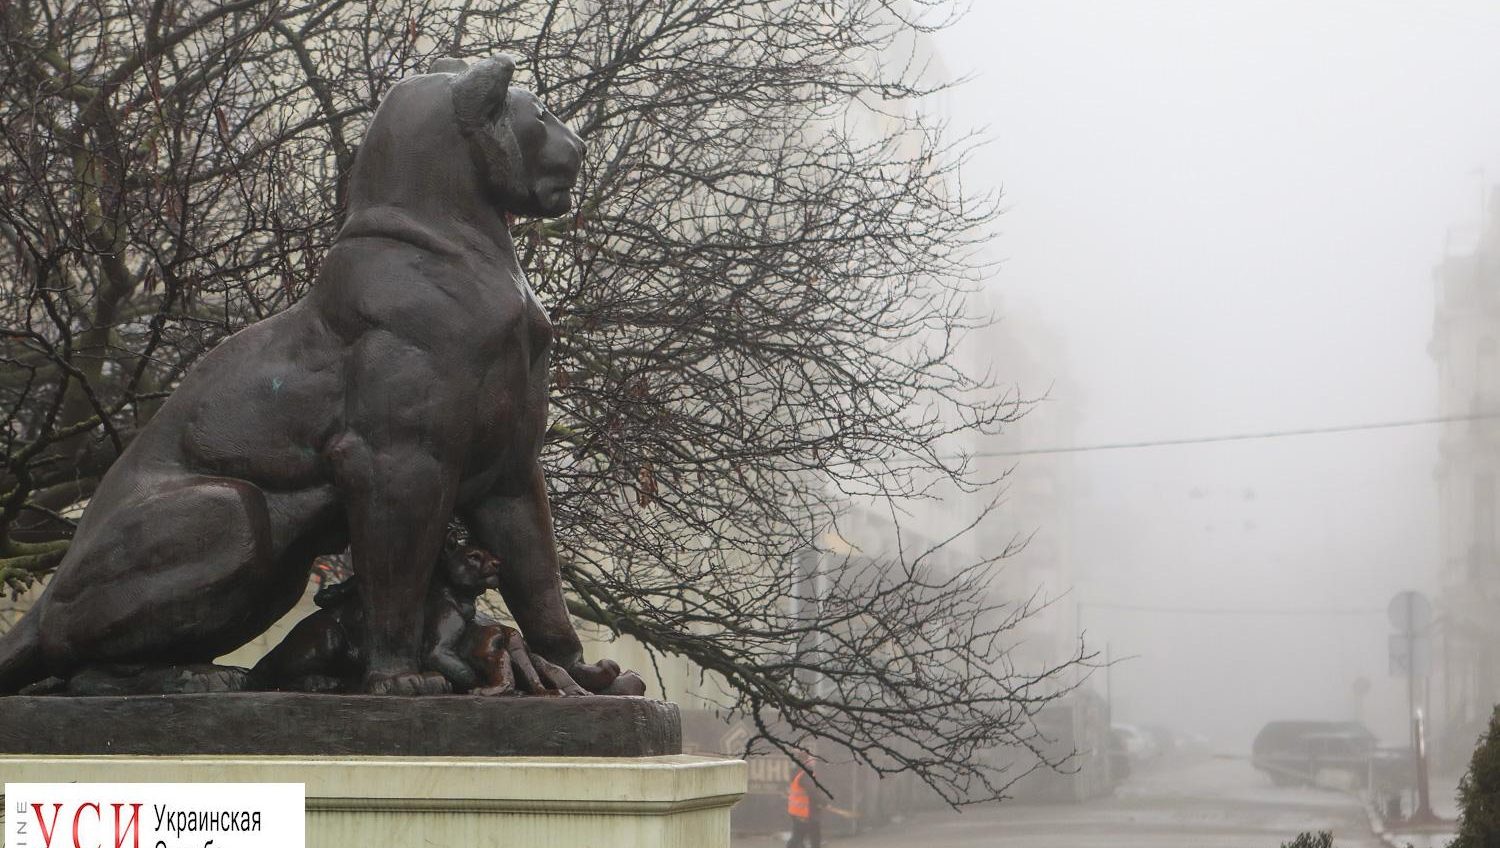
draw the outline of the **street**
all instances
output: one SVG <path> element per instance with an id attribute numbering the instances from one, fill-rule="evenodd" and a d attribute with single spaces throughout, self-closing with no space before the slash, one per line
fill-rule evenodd
<path id="1" fill-rule="evenodd" d="M 1188 763 L 1166 764 L 1141 771 L 1120 787 L 1115 796 L 1079 805 L 1010 803 L 970 809 L 960 813 L 934 813 L 853 838 L 829 841 L 840 848 L 906 848 L 978 848 L 982 846 L 1025 846 L 1029 848 L 1091 848 L 1098 845 L 1114 848 L 1277 848 L 1303 831 L 1332 830 L 1336 848 L 1374 848 L 1381 844 L 1371 833 L 1363 808 L 1351 797 L 1334 791 L 1306 788 L 1277 788 L 1243 761 L 1199 760 Z M 733 848 L 778 848 L 783 844 L 777 837 L 736 837 Z"/>

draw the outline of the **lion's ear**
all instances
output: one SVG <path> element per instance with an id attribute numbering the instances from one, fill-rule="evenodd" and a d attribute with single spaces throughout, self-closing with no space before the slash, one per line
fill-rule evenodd
<path id="1" fill-rule="evenodd" d="M 509 55 L 501 54 L 495 57 L 478 62 L 459 75 L 452 83 L 453 98 L 456 115 L 461 125 L 468 127 L 480 126 L 494 122 L 504 108 L 508 90 L 515 68 L 515 61 Z"/>

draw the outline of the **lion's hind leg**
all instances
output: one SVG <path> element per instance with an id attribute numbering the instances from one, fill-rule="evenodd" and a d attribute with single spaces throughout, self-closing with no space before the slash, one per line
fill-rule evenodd
<path id="1" fill-rule="evenodd" d="M 65 676 L 82 667 L 187 666 L 209 688 L 233 687 L 223 668 L 201 666 L 249 641 L 292 607 L 306 582 L 306 569 L 279 560 L 265 495 L 253 484 L 229 478 L 189 477 L 151 484 L 144 493 L 118 503 L 94 505 L 105 510 L 93 525 L 83 528 L 40 602 L 40 635 L 50 673 Z M 173 687 L 199 685 L 168 673 Z"/>
<path id="2" fill-rule="evenodd" d="M 73 674 L 62 690 L 68 694 L 92 696 L 160 694 L 192 694 L 214 692 L 238 692 L 248 687 L 246 669 L 203 663 L 160 665 L 90 665 Z"/>

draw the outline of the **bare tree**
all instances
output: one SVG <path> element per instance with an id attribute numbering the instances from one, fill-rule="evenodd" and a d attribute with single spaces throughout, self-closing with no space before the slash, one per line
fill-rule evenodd
<path id="1" fill-rule="evenodd" d="M 512 0 L 508 2 L 307 0 L 13 0 L 0 5 L 0 265 L 8 274 L 0 296 L 4 471 L 0 501 L 0 579 L 17 592 L 53 568 L 66 548 L 77 506 L 188 366 L 226 334 L 283 308 L 307 290 L 340 219 L 344 180 L 370 113 L 393 81 L 425 70 L 435 56 L 515 53 L 532 88 L 590 145 L 576 216 L 515 226 L 524 265 L 556 325 L 552 432 L 545 459 L 574 614 L 694 662 L 727 685 L 727 710 L 756 719 L 767 743 L 791 754 L 822 737 L 881 771 L 913 770 L 952 802 L 997 796 L 1012 777 L 981 754 L 998 745 L 1032 745 L 1031 714 L 1058 692 L 1075 655 L 1044 669 L 1013 669 L 1006 653 L 1033 600 L 994 598 L 987 585 L 1004 551 L 976 557 L 945 553 L 957 540 L 881 558 L 849 556 L 811 584 L 795 565 L 852 503 L 884 503 L 894 514 L 945 491 L 983 498 L 988 487 L 961 456 L 962 445 L 1015 417 L 1021 405 L 954 354 L 967 331 L 985 323 L 968 299 L 982 268 L 975 248 L 996 212 L 995 197 L 966 195 L 960 175 L 975 146 L 923 111 L 941 85 L 927 80 L 922 35 L 952 18 L 941 0 Z"/>

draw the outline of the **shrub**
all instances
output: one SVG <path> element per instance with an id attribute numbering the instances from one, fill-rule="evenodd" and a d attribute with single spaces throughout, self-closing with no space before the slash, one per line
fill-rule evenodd
<path id="1" fill-rule="evenodd" d="M 1459 836 L 1448 848 L 1487 848 L 1500 845 L 1500 705 L 1492 713 L 1487 731 L 1482 735 L 1470 761 L 1469 769 L 1460 783 L 1458 796 L 1461 818 Z"/>

